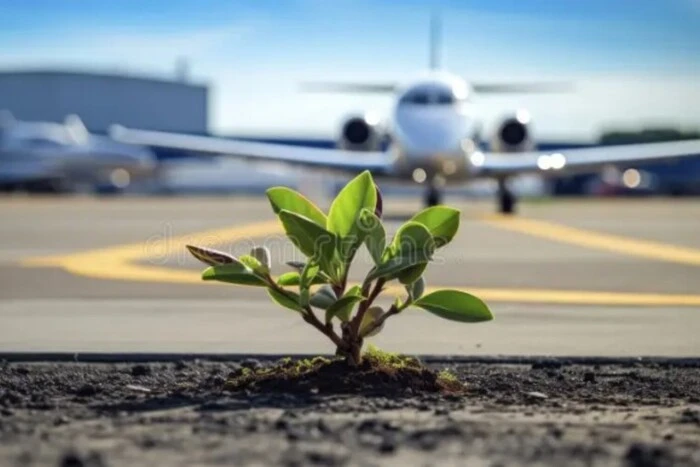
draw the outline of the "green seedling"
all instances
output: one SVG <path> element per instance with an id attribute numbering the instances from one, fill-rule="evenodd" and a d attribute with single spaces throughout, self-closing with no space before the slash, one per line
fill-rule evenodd
<path id="1" fill-rule="evenodd" d="M 273 212 L 277 215 L 288 238 L 305 257 L 306 261 L 286 263 L 293 269 L 274 278 L 269 250 L 265 247 L 256 247 L 248 254 L 237 258 L 223 252 L 191 245 L 186 246 L 193 256 L 209 266 L 202 272 L 202 280 L 264 288 L 274 302 L 297 313 L 305 321 L 330 339 L 336 347 L 336 355 L 343 357 L 352 367 L 361 364 L 363 340 L 381 332 L 388 318 L 400 314 L 409 308 L 417 308 L 452 321 L 471 323 L 493 320 L 493 316 L 486 304 L 478 298 L 463 291 L 450 289 L 426 290 L 424 272 L 439 250 L 451 242 L 459 229 L 460 211 L 446 206 L 434 206 L 421 211 L 400 226 L 390 240 L 382 223 L 382 196 L 370 173 L 365 171 L 353 179 L 339 192 L 326 214 L 302 194 L 285 187 L 273 187 L 266 192 Z M 368 251 L 372 263 L 361 283 L 349 284 L 348 274 L 358 251 L 363 247 Z M 395 297 L 392 305 L 383 308 L 374 303 L 393 281 L 400 283 L 405 293 Z"/>

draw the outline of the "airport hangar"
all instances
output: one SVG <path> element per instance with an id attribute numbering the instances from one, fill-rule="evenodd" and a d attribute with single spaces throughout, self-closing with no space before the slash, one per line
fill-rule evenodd
<path id="1" fill-rule="evenodd" d="M 88 130 L 94 133 L 105 134 L 110 125 L 117 123 L 127 126 L 152 130 L 180 132 L 196 134 L 206 134 L 208 129 L 208 103 L 209 89 L 207 85 L 194 83 L 184 78 L 170 80 L 113 73 L 100 73 L 64 70 L 36 69 L 36 70 L 0 71 L 0 109 L 8 110 L 18 120 L 61 122 L 68 114 L 75 114 L 80 117 Z"/>

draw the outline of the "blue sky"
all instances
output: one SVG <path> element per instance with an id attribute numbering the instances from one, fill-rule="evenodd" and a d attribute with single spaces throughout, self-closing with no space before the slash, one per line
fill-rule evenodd
<path id="1" fill-rule="evenodd" d="M 193 79 L 211 85 L 211 125 L 213 131 L 332 134 L 346 113 L 370 109 L 388 113 L 391 99 L 382 97 L 314 95 L 299 93 L 298 82 L 306 80 L 405 79 L 427 67 L 429 13 L 438 8 L 443 16 L 443 66 L 449 70 L 475 80 L 572 79 L 578 86 L 574 95 L 483 97 L 477 104 L 489 123 L 513 108 L 528 107 L 534 115 L 537 132 L 549 136 L 590 138 L 602 127 L 664 123 L 700 128 L 700 0 L 557 0 L 508 1 L 328 0 L 152 0 L 148 1 L 50 0 L 0 0 L 0 68 L 52 66 L 96 70 L 111 70 L 172 77 L 177 59 L 188 58 Z"/>

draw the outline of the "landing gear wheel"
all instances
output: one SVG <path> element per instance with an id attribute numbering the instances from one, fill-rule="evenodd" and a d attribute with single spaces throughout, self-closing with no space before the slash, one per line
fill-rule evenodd
<path id="1" fill-rule="evenodd" d="M 499 180 L 498 193 L 499 212 L 503 214 L 512 214 L 515 212 L 515 208 L 517 201 L 516 197 L 508 187 L 505 180 Z"/>
<path id="2" fill-rule="evenodd" d="M 424 203 L 426 207 L 430 207 L 438 205 L 442 203 L 442 195 L 441 191 L 437 188 L 431 185 L 426 192 L 424 199 Z"/>

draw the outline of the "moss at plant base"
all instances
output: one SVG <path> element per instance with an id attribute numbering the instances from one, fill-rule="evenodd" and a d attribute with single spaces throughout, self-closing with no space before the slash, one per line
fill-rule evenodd
<path id="1" fill-rule="evenodd" d="M 226 390 L 235 392 L 245 390 L 256 392 L 268 392 L 338 394 L 404 394 L 410 388 L 414 393 L 419 392 L 453 394 L 464 394 L 465 388 L 456 376 L 446 371 L 437 372 L 425 367 L 418 359 L 385 352 L 371 346 L 363 355 L 362 363 L 357 367 L 351 367 L 341 358 L 329 359 L 324 357 L 296 360 L 289 358 L 283 359 L 273 366 L 256 370 L 242 369 L 225 383 Z"/>

